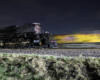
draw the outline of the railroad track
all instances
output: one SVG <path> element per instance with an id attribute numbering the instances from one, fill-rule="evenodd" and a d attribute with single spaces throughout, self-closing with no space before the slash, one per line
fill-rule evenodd
<path id="1" fill-rule="evenodd" d="M 34 54 L 40 56 L 48 56 L 52 55 L 56 57 L 57 58 L 70 57 L 80 57 L 78 56 L 85 57 L 94 57 L 99 58 L 100 56 L 100 49 L 0 49 L 0 53 L 6 53 L 10 54 L 8 53 L 13 54 Z"/>

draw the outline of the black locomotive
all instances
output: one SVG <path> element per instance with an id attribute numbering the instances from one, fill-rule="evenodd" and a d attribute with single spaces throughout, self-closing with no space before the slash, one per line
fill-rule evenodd
<path id="1" fill-rule="evenodd" d="M 53 38 L 52 33 L 51 35 L 48 31 L 42 32 L 40 31 L 42 31 L 40 26 L 42 25 L 39 23 L 28 23 L 22 26 L 11 26 L 3 28 L 0 29 L 0 47 L 3 48 L 57 48 L 57 43 Z"/>

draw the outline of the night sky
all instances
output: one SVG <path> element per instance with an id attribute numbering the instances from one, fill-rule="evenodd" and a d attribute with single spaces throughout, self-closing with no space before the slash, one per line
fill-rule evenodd
<path id="1" fill-rule="evenodd" d="M 56 34 L 65 34 L 74 32 L 83 31 L 96 30 L 100 30 L 100 0 L 0 0 L 0 27 L 4 27 L 13 25 L 17 25 L 21 26 L 27 23 L 31 23 L 36 22 L 42 23 L 41 24 L 42 29 L 47 30 L 51 33 Z"/>

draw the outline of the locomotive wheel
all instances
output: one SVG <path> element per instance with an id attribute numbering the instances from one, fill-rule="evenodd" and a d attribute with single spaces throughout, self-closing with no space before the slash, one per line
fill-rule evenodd
<path id="1" fill-rule="evenodd" d="M 31 43 L 27 44 L 27 48 L 31 48 L 33 46 L 30 44 Z"/>
<path id="2" fill-rule="evenodd" d="M 26 47 L 29 48 L 29 44 L 30 46 L 29 42 L 27 45 L 26 43 Z"/>
<path id="3" fill-rule="evenodd" d="M 15 48 L 19 48 L 19 45 L 17 44 L 16 43 Z"/>
<path id="4" fill-rule="evenodd" d="M 23 48 L 25 47 L 21 44 L 19 44 L 18 46 L 19 48 Z"/>
<path id="5" fill-rule="evenodd" d="M 34 44 L 28 43 L 26 44 L 26 48 L 35 48 Z"/>
<path id="6" fill-rule="evenodd" d="M 50 50 L 52 48 L 49 44 L 48 47 Z"/>
<path id="7" fill-rule="evenodd" d="M 49 45 L 47 44 L 42 47 L 43 48 L 49 48 Z"/>

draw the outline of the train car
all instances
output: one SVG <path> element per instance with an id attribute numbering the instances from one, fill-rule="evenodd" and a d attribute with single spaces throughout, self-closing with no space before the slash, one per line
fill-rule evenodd
<path id="1" fill-rule="evenodd" d="M 57 48 L 57 42 L 54 40 L 52 35 L 50 35 L 52 34 L 46 31 L 45 32 L 41 32 L 41 24 L 39 23 L 28 23 L 22 26 L 16 26 L 18 25 L 6 27 L 0 29 L 0 47 L 3 48 Z"/>
<path id="2" fill-rule="evenodd" d="M 98 30 L 94 31 L 88 31 L 84 32 L 86 31 L 74 34 L 70 34 L 60 35 L 54 35 L 54 39 L 57 40 L 58 48 L 100 48 L 100 31 Z"/>

